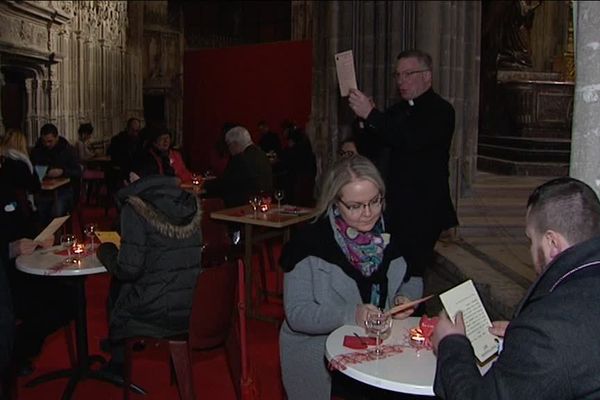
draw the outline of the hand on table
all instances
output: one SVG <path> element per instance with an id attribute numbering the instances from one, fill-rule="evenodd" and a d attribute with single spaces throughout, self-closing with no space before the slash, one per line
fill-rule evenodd
<path id="1" fill-rule="evenodd" d="M 357 89 L 350 89 L 350 93 L 348 98 L 350 107 L 358 117 L 365 119 L 367 118 L 369 114 L 375 106 L 373 100 L 367 96 Z"/>
<path id="2" fill-rule="evenodd" d="M 445 312 L 442 312 L 439 317 L 439 320 L 435 327 L 431 338 L 431 342 L 435 353 L 437 354 L 438 347 L 440 342 L 447 336 L 455 334 L 465 335 L 465 329 L 462 312 L 458 312 L 455 317 L 455 323 L 453 323 L 446 314 Z"/>
<path id="3" fill-rule="evenodd" d="M 375 306 L 371 304 L 360 304 L 356 306 L 355 316 L 356 324 L 359 326 L 364 327 L 368 312 L 376 312 L 380 310 Z"/>
<path id="4" fill-rule="evenodd" d="M 505 332 L 509 324 L 509 321 L 495 321 L 493 322 L 492 323 L 492 327 L 489 328 L 489 332 L 493 335 L 503 338 L 505 334 Z"/>
<path id="5" fill-rule="evenodd" d="M 56 178 L 62 176 L 64 171 L 60 168 L 53 168 L 48 170 L 45 176 L 49 178 Z"/>

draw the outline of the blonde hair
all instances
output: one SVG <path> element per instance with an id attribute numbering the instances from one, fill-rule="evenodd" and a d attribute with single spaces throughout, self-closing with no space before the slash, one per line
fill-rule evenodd
<path id="1" fill-rule="evenodd" d="M 380 174 L 374 164 L 365 157 L 360 155 L 354 155 L 352 156 L 338 160 L 326 174 L 322 184 L 321 193 L 316 208 L 319 217 L 327 213 L 328 209 L 338 200 L 342 189 L 348 183 L 359 180 L 367 180 L 373 183 L 378 189 L 384 199 L 386 190 L 384 182 Z"/>
<path id="2" fill-rule="evenodd" d="M 9 129 L 3 139 L 2 144 L 3 150 L 7 150 L 12 149 L 16 150 L 28 156 L 28 147 L 27 140 L 24 134 L 20 130 L 14 129 Z"/>

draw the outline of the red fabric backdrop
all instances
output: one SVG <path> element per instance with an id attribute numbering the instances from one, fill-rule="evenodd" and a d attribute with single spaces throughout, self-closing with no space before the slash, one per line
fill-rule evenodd
<path id="1" fill-rule="evenodd" d="M 254 139 L 258 140 L 257 124 L 261 120 L 266 120 L 272 130 L 280 134 L 282 123 L 290 118 L 303 128 L 308 120 L 311 108 L 312 62 L 312 41 L 294 41 L 216 49 L 210 49 L 187 51 L 184 58 L 184 117 L 183 152 L 191 171 L 203 171 L 210 168 L 217 173 L 221 172 L 226 162 L 218 157 L 215 146 L 224 122 L 235 122 L 247 127 Z"/>

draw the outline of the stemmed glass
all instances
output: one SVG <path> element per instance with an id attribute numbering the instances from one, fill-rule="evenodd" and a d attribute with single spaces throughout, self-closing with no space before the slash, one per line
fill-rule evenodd
<path id="1" fill-rule="evenodd" d="M 84 234 L 90 238 L 91 242 L 91 250 L 93 253 L 94 249 L 94 240 L 95 234 L 97 230 L 97 224 L 93 223 L 89 223 L 85 225 L 84 226 Z"/>
<path id="2" fill-rule="evenodd" d="M 274 196 L 278 203 L 278 211 L 281 211 L 281 202 L 284 197 L 285 193 L 284 190 L 281 189 L 277 189 L 274 194 Z"/>
<path id="3" fill-rule="evenodd" d="M 71 234 L 66 234 L 61 236 L 60 241 L 62 247 L 67 249 L 67 257 L 63 262 L 66 264 L 70 264 L 76 262 L 76 260 L 72 257 L 71 250 L 76 241 L 76 239 L 75 235 Z"/>
<path id="4" fill-rule="evenodd" d="M 249 199 L 249 202 L 253 209 L 255 216 L 257 215 L 258 208 L 262 200 L 260 196 L 256 194 L 252 195 L 251 195 Z"/>
<path id="5" fill-rule="evenodd" d="M 366 331 L 367 335 L 376 337 L 376 345 L 374 350 L 372 350 L 375 355 L 380 356 L 383 352 L 381 345 L 381 340 L 382 336 L 386 335 L 391 331 L 392 320 L 390 315 L 382 311 L 375 311 L 367 313 L 365 323 Z"/>

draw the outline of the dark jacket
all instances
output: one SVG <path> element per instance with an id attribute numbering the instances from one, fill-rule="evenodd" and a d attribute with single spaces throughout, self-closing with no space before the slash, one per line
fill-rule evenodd
<path id="1" fill-rule="evenodd" d="M 567 249 L 553 261 L 531 287 L 516 312 L 506 331 L 502 351 L 497 360 L 483 378 L 478 372 L 472 347 L 463 335 L 452 335 L 445 338 L 439 343 L 437 369 L 434 388 L 437 395 L 446 399 L 479 399 L 483 400 L 506 399 L 600 399 L 600 342 L 598 335 L 600 326 L 600 236 Z"/>
<path id="2" fill-rule="evenodd" d="M 206 182 L 205 187 L 209 196 L 218 196 L 222 197 L 226 206 L 231 207 L 248 204 L 249 196 L 263 191 L 269 193 L 273 192 L 273 178 L 271 165 L 265 153 L 258 146 L 251 144 L 241 153 L 231 157 L 222 177 L 213 181 Z"/>
<path id="3" fill-rule="evenodd" d="M 455 113 L 452 105 L 430 89 L 414 100 L 414 107 L 405 100 L 395 104 L 383 113 L 375 109 L 369 115 L 366 121 L 366 129 L 372 132 L 380 140 L 381 144 L 390 148 L 391 152 L 389 168 L 384 174 L 387 178 L 387 210 L 390 232 L 402 237 L 403 242 L 425 240 L 431 242 L 431 248 L 442 230 L 455 226 L 458 222 L 450 196 L 449 181 L 449 151 L 455 126 Z M 419 243 L 415 242 L 408 247 L 419 248 Z M 407 253 L 407 262 L 412 270 L 410 257 Z M 419 275 L 423 271 L 411 271 Z"/>
<path id="4" fill-rule="evenodd" d="M 74 178 L 79 178 L 82 173 L 81 167 L 79 163 L 73 146 L 63 137 L 59 137 L 56 145 L 51 149 L 45 148 L 39 138 L 31 153 L 31 162 L 35 165 L 44 165 L 48 166 L 48 169 L 58 168 L 63 169 L 63 177 Z"/>
<path id="5" fill-rule="evenodd" d="M 107 150 L 107 153 L 110 157 L 113 164 L 120 169 L 120 176 L 125 179 L 127 179 L 133 166 L 133 162 L 141 151 L 142 150 L 139 137 L 135 135 L 129 135 L 127 131 L 122 131 L 111 138 L 110 144 Z"/>
<path id="6" fill-rule="evenodd" d="M 102 245 L 98 251 L 98 258 L 122 284 L 119 295 L 112 308 L 110 319 L 110 336 L 112 340 L 138 335 L 162 337 L 178 334 L 187 330 L 197 275 L 200 271 L 201 253 L 201 234 L 200 230 L 201 212 L 198 198 L 178 188 L 177 178 L 151 175 L 138 180 L 118 193 L 118 201 L 122 203 L 121 220 L 121 247 L 117 254 L 116 247 Z"/>

